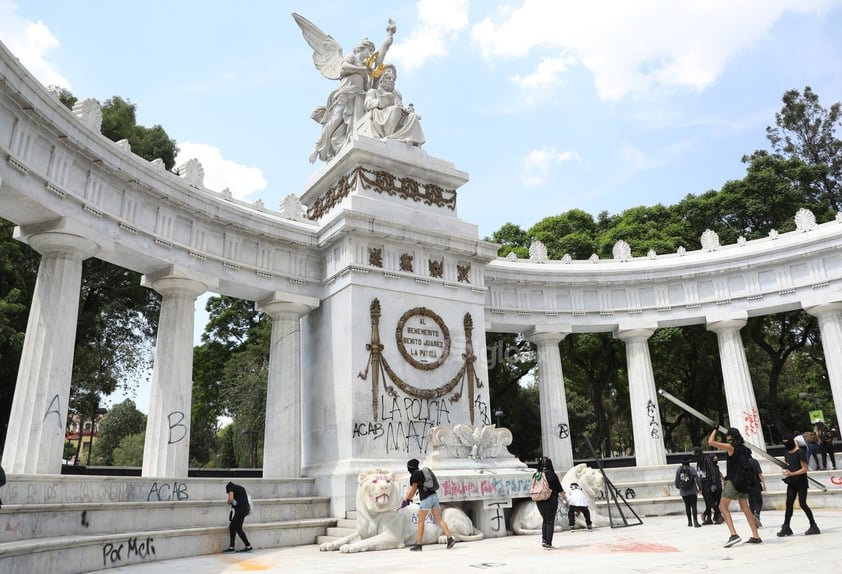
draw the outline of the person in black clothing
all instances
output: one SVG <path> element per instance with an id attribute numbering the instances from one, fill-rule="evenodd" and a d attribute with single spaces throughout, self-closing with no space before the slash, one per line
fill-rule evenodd
<path id="1" fill-rule="evenodd" d="M 246 517 L 250 512 L 250 505 L 248 495 L 244 487 L 229 481 L 226 486 L 226 490 L 228 497 L 227 501 L 231 508 L 229 527 L 230 541 L 229 547 L 224 550 L 225 553 L 235 552 L 235 539 L 238 534 L 245 546 L 238 552 L 251 552 L 253 549 L 243 529 L 243 524 Z"/>
<path id="2" fill-rule="evenodd" d="M 756 477 L 749 492 L 749 506 L 754 516 L 758 528 L 763 527 L 759 516 L 763 506 L 763 499 L 762 492 L 766 490 L 766 484 L 761 465 L 757 459 L 753 458 L 751 460 Z"/>
<path id="3" fill-rule="evenodd" d="M 696 446 L 692 451 L 696 461 L 696 468 L 701 486 L 701 490 L 705 506 L 702 524 L 704 525 L 719 524 L 723 522 L 719 506 L 722 489 L 722 477 L 717 464 L 710 456 L 705 454 L 700 447 Z"/>
<path id="4" fill-rule="evenodd" d="M 702 526 L 698 521 L 697 507 L 699 478 L 698 471 L 690 466 L 691 461 L 690 457 L 684 457 L 679 467 L 676 471 L 674 481 L 674 485 L 679 491 L 685 506 L 685 512 L 688 523 L 688 527 L 700 527 Z M 687 476 L 689 480 L 688 484 L 683 484 L 681 479 L 683 475 Z"/>
<path id="5" fill-rule="evenodd" d="M 447 524 L 443 518 L 438 496 L 436 490 L 429 490 L 424 486 L 425 480 L 424 471 L 420 469 L 420 462 L 416 459 L 410 459 L 407 464 L 407 469 L 410 474 L 410 488 L 405 496 L 401 507 L 408 505 L 417 491 L 419 495 L 419 506 L 416 544 L 410 547 L 410 551 L 421 551 L 425 525 L 427 513 L 432 511 L 433 517 L 446 536 L 447 549 L 453 548 L 455 541 Z"/>
<path id="6" fill-rule="evenodd" d="M 835 435 L 835 430 L 827 425 L 822 419 L 817 419 L 815 426 L 815 431 L 819 439 L 820 451 L 822 463 L 821 466 L 822 471 L 827 469 L 827 457 L 830 456 L 832 469 L 836 470 L 836 463 L 835 459 L 833 439 Z"/>
<path id="7" fill-rule="evenodd" d="M 751 531 L 751 536 L 746 543 L 757 544 L 762 543 L 754 516 L 751 511 L 748 501 L 748 493 L 738 491 L 733 482 L 736 476 L 738 466 L 743 458 L 750 457 L 751 452 L 745 445 L 741 434 L 738 429 L 732 427 L 727 430 L 725 442 L 716 441 L 718 428 L 713 428 L 707 442 L 711 447 L 725 451 L 727 455 L 726 474 L 720 504 L 720 511 L 729 530 L 730 536 L 724 547 L 728 548 L 742 541 L 741 537 L 737 535 L 729 508 L 731 500 L 736 499 L 741 509 L 745 515 Z"/>
<path id="8" fill-rule="evenodd" d="M 804 535 L 815 535 L 821 533 L 816 523 L 812 512 L 807 503 L 807 494 L 808 486 L 807 473 L 809 468 L 805 452 L 795 442 L 792 434 L 785 434 L 783 438 L 783 444 L 786 449 L 785 456 L 787 468 L 783 469 L 783 479 L 787 484 L 787 488 L 784 523 L 776 536 L 780 537 L 791 536 L 793 532 L 790 526 L 796 495 L 798 498 L 800 507 L 807 517 L 810 525 Z"/>
<path id="9" fill-rule="evenodd" d="M 552 544 L 554 533 L 556 513 L 557 513 L 560 495 L 566 501 L 566 495 L 562 486 L 554 470 L 552 462 L 550 458 L 540 458 L 538 464 L 537 473 L 543 473 L 551 490 L 551 496 L 546 500 L 540 501 L 536 501 L 537 508 L 542 517 L 542 547 L 546 549 L 553 549 Z"/>

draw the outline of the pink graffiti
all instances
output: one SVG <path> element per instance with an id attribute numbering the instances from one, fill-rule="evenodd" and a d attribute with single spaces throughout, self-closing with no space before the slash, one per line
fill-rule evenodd
<path id="1" fill-rule="evenodd" d="M 503 498 L 513 498 L 528 492 L 531 485 L 531 479 L 502 480 L 495 477 L 491 478 L 459 480 L 448 479 L 440 480 L 440 497 L 444 499 L 449 498 L 457 498 L 486 497 L 490 495 Z"/>
<path id="2" fill-rule="evenodd" d="M 758 434 L 760 429 L 759 413 L 755 407 L 750 413 L 743 410 L 744 426 L 743 432 L 748 436 Z"/>

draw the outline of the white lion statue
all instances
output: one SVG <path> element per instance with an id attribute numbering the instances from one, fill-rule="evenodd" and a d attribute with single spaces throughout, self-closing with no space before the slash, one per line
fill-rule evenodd
<path id="1" fill-rule="evenodd" d="M 560 481 L 566 492 L 570 489 L 570 484 L 575 482 L 588 495 L 592 524 L 596 527 L 609 525 L 610 521 L 607 517 L 598 514 L 596 510 L 596 501 L 604 495 L 604 480 L 600 471 L 589 467 L 584 463 L 580 463 L 569 470 Z M 511 523 L 514 534 L 541 534 L 542 519 L 535 502 L 528 500 L 517 505 L 512 512 Z M 558 532 L 569 529 L 566 507 L 560 502 L 554 530 Z M 585 527 L 584 516 L 577 514 L 575 522 L 578 527 Z"/>
<path id="2" fill-rule="evenodd" d="M 330 551 L 339 550 L 346 553 L 401 548 L 416 543 L 418 504 L 412 504 L 399 510 L 402 499 L 394 473 L 379 469 L 362 472 L 359 477 L 356 501 L 357 533 L 320 545 L 320 551 Z M 442 505 L 442 517 L 448 525 L 452 535 L 458 541 L 482 540 L 483 534 L 475 529 L 470 519 L 461 509 Z M 433 521 L 430 512 L 424 532 L 423 544 L 447 543 L 440 527 Z"/>

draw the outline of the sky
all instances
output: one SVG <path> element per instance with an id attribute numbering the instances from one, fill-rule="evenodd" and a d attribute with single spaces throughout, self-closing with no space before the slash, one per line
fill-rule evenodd
<path id="1" fill-rule="evenodd" d="M 842 99 L 842 0 L 584 0 L 441 0 L 342 2 L 321 0 L 287 1 L 148 0 L 144 2 L 25 0 L 0 0 L 0 39 L 42 84 L 65 87 L 80 99 L 119 96 L 136 104 L 138 124 L 161 125 L 180 147 L 177 165 L 197 157 L 205 170 L 204 186 L 276 209 L 289 193 L 301 194 L 318 166 L 307 161 L 321 128 L 309 115 L 337 85 L 319 73 L 292 13 L 299 13 L 338 41 L 346 54 L 364 36 L 381 46 L 389 18 L 396 22 L 397 32 L 385 60 L 398 68 L 397 88 L 422 117 L 426 153 L 451 162 L 471 178 L 458 192 L 458 217 L 478 226 L 482 238 L 510 222 L 526 230 L 544 218 L 578 208 L 595 216 L 604 210 L 615 215 L 637 205 L 673 204 L 689 194 L 698 195 L 746 175 L 742 156 L 769 147 L 765 127 L 773 125 L 785 91 L 811 86 L 825 108 Z"/>

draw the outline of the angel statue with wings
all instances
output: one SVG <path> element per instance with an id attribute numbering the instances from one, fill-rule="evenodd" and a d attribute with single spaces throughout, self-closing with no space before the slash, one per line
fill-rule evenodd
<path id="1" fill-rule="evenodd" d="M 323 126 L 321 135 L 309 157 L 311 164 L 317 159 L 329 162 L 350 138 L 357 123 L 365 112 L 364 105 L 366 94 L 384 69 L 383 60 L 393 42 L 396 24 L 390 19 L 386 28 L 387 35 L 379 51 L 375 51 L 375 44 L 366 38 L 358 43 L 351 54 L 343 57 L 341 46 L 335 39 L 301 16 L 293 12 L 293 17 L 300 28 L 305 40 L 313 50 L 313 61 L 318 71 L 326 78 L 339 81 L 339 86 L 329 96 L 326 105 L 317 107 L 311 117 Z"/>

